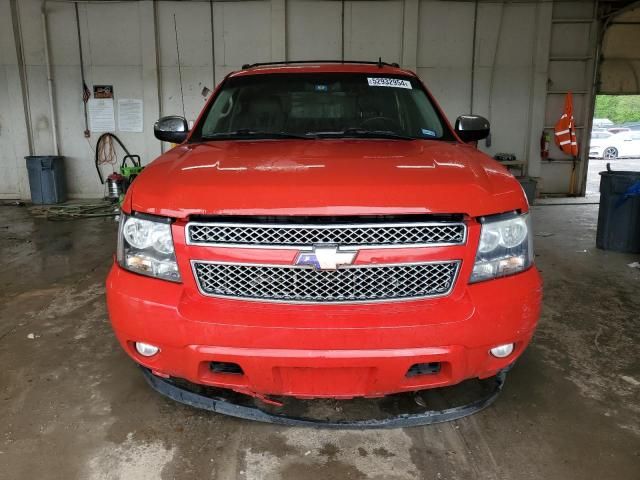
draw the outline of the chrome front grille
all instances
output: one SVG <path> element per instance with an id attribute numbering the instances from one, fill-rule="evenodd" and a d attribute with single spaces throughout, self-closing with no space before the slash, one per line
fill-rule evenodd
<path id="1" fill-rule="evenodd" d="M 263 265 L 193 261 L 192 266 L 200 291 L 205 295 L 255 300 L 314 303 L 383 301 L 440 296 L 448 294 L 453 288 L 460 265 L 459 261 L 436 262 L 415 264 L 365 265 L 347 267 L 329 271 L 297 266 L 279 265 Z"/>
<path id="2" fill-rule="evenodd" d="M 192 245 L 235 246 L 246 247 L 310 249 L 314 245 L 321 245 L 325 244 L 365 248 L 414 247 L 423 246 L 455 245 L 465 244 L 466 239 L 466 225 L 460 222 L 401 223 L 329 224 L 316 225 L 308 224 L 209 223 L 191 222 L 187 225 L 187 242 Z"/>

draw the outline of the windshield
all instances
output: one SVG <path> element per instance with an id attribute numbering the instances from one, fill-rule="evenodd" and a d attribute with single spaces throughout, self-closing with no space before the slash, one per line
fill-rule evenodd
<path id="1" fill-rule="evenodd" d="M 310 73 L 306 74 L 263 74 L 237 77 L 227 80 L 195 129 L 190 141 L 234 139 L 313 138 L 380 138 L 404 140 L 423 139 L 455 140 L 453 136 L 419 82 L 413 77 L 368 74 L 336 73 L 321 74 Z"/>

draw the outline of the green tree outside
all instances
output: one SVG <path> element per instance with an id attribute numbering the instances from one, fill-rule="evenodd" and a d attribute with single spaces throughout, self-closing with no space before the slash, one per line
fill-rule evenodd
<path id="1" fill-rule="evenodd" d="M 617 124 L 640 121 L 640 95 L 598 95 L 596 98 L 594 118 L 606 118 Z"/>

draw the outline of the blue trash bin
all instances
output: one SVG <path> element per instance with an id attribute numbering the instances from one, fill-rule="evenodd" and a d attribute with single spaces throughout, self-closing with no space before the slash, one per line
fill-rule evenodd
<path id="1" fill-rule="evenodd" d="M 64 156 L 25 156 L 28 175 L 32 202 L 36 204 L 54 204 L 66 201 L 67 197 L 64 167 Z"/>

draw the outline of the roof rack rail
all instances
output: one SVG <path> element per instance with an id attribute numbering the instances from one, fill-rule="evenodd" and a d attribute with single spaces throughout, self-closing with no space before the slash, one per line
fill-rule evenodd
<path id="1" fill-rule="evenodd" d="M 377 61 L 368 61 L 346 60 L 315 60 L 285 61 L 264 62 L 242 65 L 242 69 L 244 70 L 256 67 L 276 65 L 301 64 L 315 64 L 319 63 L 326 64 L 331 64 L 335 63 L 340 64 L 357 64 L 378 65 L 379 68 L 386 66 L 398 68 L 400 67 L 398 63 L 391 63 L 383 62 L 381 58 Z"/>

